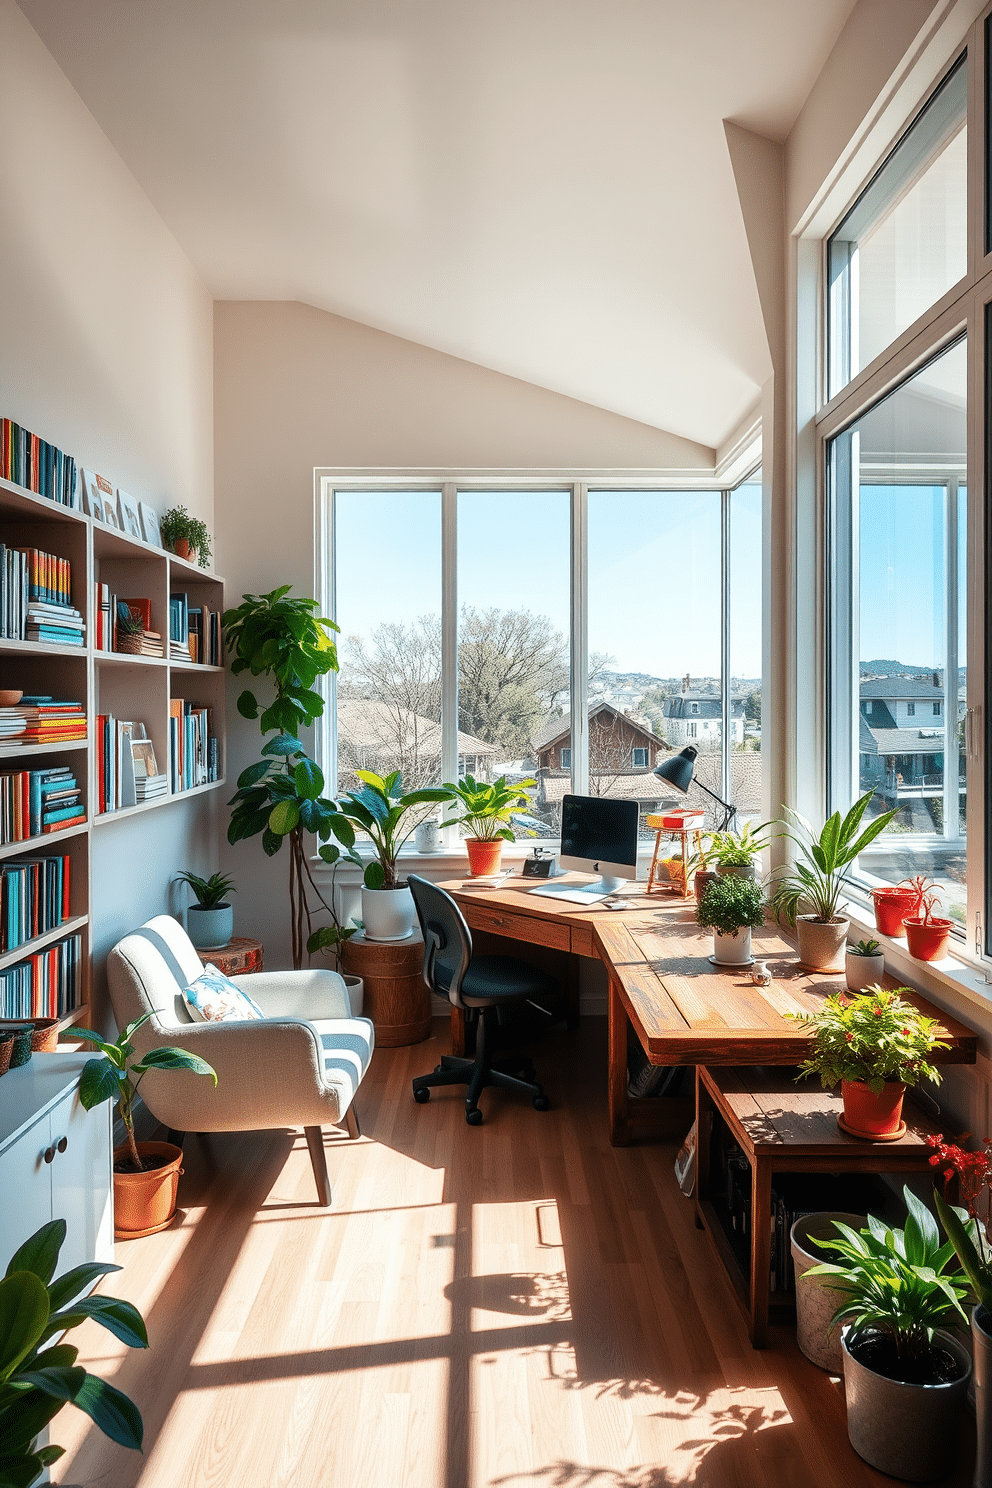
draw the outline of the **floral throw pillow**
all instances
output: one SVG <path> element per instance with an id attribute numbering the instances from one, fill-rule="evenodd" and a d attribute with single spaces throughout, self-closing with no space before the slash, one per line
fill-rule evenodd
<path id="1" fill-rule="evenodd" d="M 202 973 L 183 993 L 185 1003 L 193 1022 L 204 1022 L 244 1020 L 258 1020 L 264 1018 L 264 1014 L 255 1002 L 213 965 L 208 963 Z"/>

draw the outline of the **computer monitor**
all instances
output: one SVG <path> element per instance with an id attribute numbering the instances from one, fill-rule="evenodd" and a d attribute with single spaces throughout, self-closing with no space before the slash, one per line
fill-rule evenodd
<path id="1" fill-rule="evenodd" d="M 565 794 L 562 805 L 561 845 L 560 862 L 563 868 L 601 874 L 599 881 L 583 886 L 548 883 L 533 892 L 562 895 L 577 900 L 580 895 L 592 903 L 619 890 L 624 881 L 637 878 L 638 806 L 636 802 Z"/>

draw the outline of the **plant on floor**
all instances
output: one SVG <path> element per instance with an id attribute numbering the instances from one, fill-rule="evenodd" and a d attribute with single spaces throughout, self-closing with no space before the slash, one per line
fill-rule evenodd
<path id="1" fill-rule="evenodd" d="M 229 894 L 236 892 L 233 879 L 217 872 L 205 880 L 185 871 L 177 875 L 178 881 L 184 882 L 191 888 L 200 908 L 211 911 L 223 904 Z"/>
<path id="2" fill-rule="evenodd" d="M 824 923 L 838 920 L 838 908 L 847 879 L 856 858 L 885 828 L 895 817 L 896 809 L 886 812 L 873 819 L 863 831 L 858 831 L 874 792 L 869 791 L 856 802 L 844 818 L 836 811 L 817 833 L 807 819 L 786 807 L 785 829 L 780 835 L 793 843 L 798 850 L 797 861 L 783 870 L 777 878 L 771 899 L 772 907 L 777 914 L 783 914 L 794 927 L 800 907 L 806 903 L 813 919 Z"/>
<path id="3" fill-rule="evenodd" d="M 245 688 L 237 699 L 238 713 L 258 722 L 263 735 L 275 731 L 262 747 L 263 759 L 244 770 L 238 779 L 227 839 L 233 844 L 260 834 L 264 854 L 274 856 L 288 837 L 290 852 L 289 885 L 293 964 L 299 970 L 306 952 L 327 944 L 326 930 L 314 930 L 314 916 L 325 910 L 333 922 L 329 930 L 340 929 L 333 905 L 321 892 L 312 874 L 304 837 L 309 833 L 326 845 L 331 835 L 330 820 L 337 808 L 324 794 L 324 774 L 309 756 L 296 735 L 322 715 L 325 702 L 316 685 L 320 678 L 339 669 L 332 633 L 339 627 L 318 613 L 315 599 L 291 596 L 289 584 L 262 595 L 245 594 L 241 605 L 226 612 L 222 620 L 233 674 L 267 679 L 275 694 L 264 707 L 252 687 Z"/>
<path id="4" fill-rule="evenodd" d="M 191 517 L 184 505 L 180 505 L 166 512 L 160 520 L 160 531 L 164 547 L 175 551 L 177 542 L 185 542 L 197 555 L 199 566 L 205 569 L 209 564 L 211 553 L 211 539 L 205 523 L 201 520 Z"/>
<path id="5" fill-rule="evenodd" d="M 211 1076 L 216 1087 L 218 1077 L 212 1067 L 199 1056 L 172 1046 L 164 1046 L 151 1050 L 136 1060 L 131 1038 L 155 1013 L 149 1012 L 127 1025 L 116 1041 L 106 1040 L 91 1030 L 80 1028 L 73 1029 L 73 1037 L 95 1044 L 101 1053 L 83 1066 L 79 1086 L 79 1099 L 84 1109 L 89 1110 L 106 1100 L 114 1100 L 125 1129 L 130 1158 L 137 1173 L 145 1170 L 134 1135 L 134 1104 L 142 1078 L 149 1069 L 166 1070 L 184 1070 L 200 1075 Z"/>
<path id="6" fill-rule="evenodd" d="M 127 1346 L 141 1348 L 149 1346 L 143 1317 L 132 1304 L 112 1297 L 83 1295 L 98 1277 L 122 1269 L 112 1263 L 88 1262 L 54 1278 L 66 1232 L 66 1222 L 58 1218 L 41 1227 L 14 1254 L 0 1283 L 0 1488 L 29 1488 L 45 1469 L 65 1454 L 60 1445 L 37 1446 L 36 1439 L 68 1402 L 76 1405 L 116 1444 L 140 1451 L 144 1427 L 138 1409 L 126 1395 L 76 1364 L 78 1350 L 64 1341 L 64 1334 L 90 1317 Z"/>
<path id="7" fill-rule="evenodd" d="M 823 1089 L 833 1088 L 842 1082 L 862 1082 L 877 1096 L 888 1081 L 914 1087 L 922 1078 L 939 1084 L 941 1071 L 928 1060 L 932 1050 L 949 1048 L 939 1037 L 940 1023 L 922 1014 L 900 994 L 910 992 L 906 987 L 890 990 L 875 986 L 854 997 L 841 992 L 830 994 L 815 1014 L 785 1014 L 813 1031 L 812 1052 L 801 1064 L 798 1078 L 819 1075 Z"/>
<path id="8" fill-rule="evenodd" d="M 764 923 L 765 905 L 765 894 L 761 885 L 752 879 L 733 875 L 721 878 L 707 886 L 696 908 L 696 923 L 705 928 L 712 928 L 717 934 L 733 936 L 742 928 L 758 928 Z"/>

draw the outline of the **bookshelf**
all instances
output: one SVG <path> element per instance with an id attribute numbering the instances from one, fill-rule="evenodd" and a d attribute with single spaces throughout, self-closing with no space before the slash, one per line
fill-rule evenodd
<path id="1" fill-rule="evenodd" d="M 96 649 L 95 583 L 104 583 L 122 599 L 147 598 L 151 601 L 152 629 L 161 632 L 168 648 L 170 594 L 187 593 L 190 605 L 223 611 L 225 586 L 217 575 L 6 480 L 0 478 L 0 541 L 10 547 L 40 548 L 71 562 L 71 602 L 86 620 L 86 644 L 82 647 L 0 638 L 0 687 L 80 701 L 86 713 L 87 737 L 82 741 L 18 746 L 16 740 L 0 746 L 0 773 L 66 765 L 74 771 L 83 793 L 86 822 L 22 841 L 0 844 L 0 865 L 48 855 L 69 855 L 71 866 L 71 892 L 68 917 L 59 926 L 0 955 L 0 972 L 78 933 L 82 944 L 77 1004 L 60 1022 L 65 1029 L 88 1020 L 91 989 L 91 834 L 98 827 L 205 795 L 225 786 L 225 668 Z M 219 752 L 217 780 L 130 807 L 98 814 L 96 716 L 104 712 L 143 722 L 154 746 L 159 771 L 169 775 L 170 704 L 177 698 L 210 709 Z"/>

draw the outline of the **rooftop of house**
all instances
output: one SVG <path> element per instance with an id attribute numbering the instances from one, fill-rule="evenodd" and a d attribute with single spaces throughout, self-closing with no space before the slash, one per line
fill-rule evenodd
<path id="1" fill-rule="evenodd" d="M 589 794 L 617 800 L 632 800 L 640 802 L 656 802 L 677 795 L 671 786 L 657 778 L 652 771 L 620 774 L 615 772 L 591 773 L 589 779 Z M 546 805 L 560 804 L 564 795 L 573 793 L 569 773 L 558 776 L 542 777 L 539 786 L 540 797 Z"/>
<path id="2" fill-rule="evenodd" d="M 411 710 L 374 700 L 339 698 L 337 708 L 339 737 L 342 743 L 361 749 L 378 749 L 401 748 L 407 751 L 416 747 L 427 753 L 441 753 L 441 731 L 439 722 L 420 716 Z M 458 731 L 458 750 L 461 755 L 496 757 L 497 748 L 475 737 Z"/>
<path id="3" fill-rule="evenodd" d="M 588 705 L 588 717 L 590 721 L 603 714 L 610 714 L 614 720 L 621 720 L 652 743 L 663 748 L 665 742 L 654 733 L 646 720 L 638 716 L 625 713 L 604 700 L 599 700 Z M 534 750 L 539 752 L 556 743 L 571 737 L 571 722 L 567 715 L 556 715 L 547 719 L 532 740 Z"/>
<path id="4" fill-rule="evenodd" d="M 663 711 L 666 718 L 678 719 L 685 718 L 720 718 L 722 714 L 722 700 L 717 694 L 689 691 L 666 699 Z M 739 697 L 731 697 L 731 718 L 738 719 L 743 716 L 744 700 Z"/>

